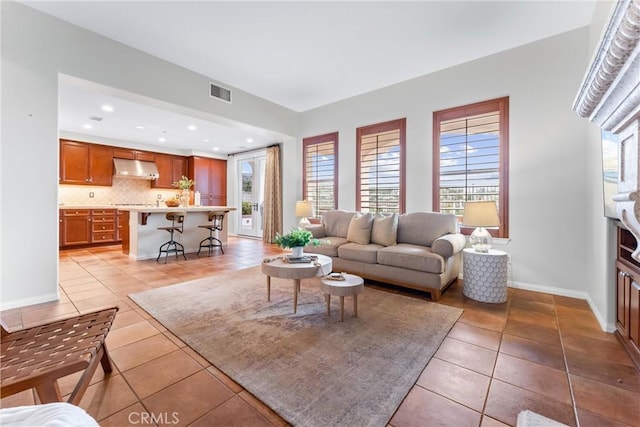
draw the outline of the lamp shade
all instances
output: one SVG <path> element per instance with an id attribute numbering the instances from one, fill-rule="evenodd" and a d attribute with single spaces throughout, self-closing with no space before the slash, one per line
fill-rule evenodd
<path id="1" fill-rule="evenodd" d="M 500 222 L 498 214 L 497 206 L 495 201 L 473 201 L 465 203 L 462 223 L 464 226 L 475 227 L 496 227 L 500 226 Z"/>
<path id="2" fill-rule="evenodd" d="M 313 206 L 311 202 L 305 200 L 305 201 L 296 201 L 295 216 L 298 217 L 304 217 L 304 218 L 313 216 Z"/>

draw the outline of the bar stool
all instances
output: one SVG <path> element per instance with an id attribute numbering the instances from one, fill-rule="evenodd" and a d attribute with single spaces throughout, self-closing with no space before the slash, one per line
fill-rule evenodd
<path id="1" fill-rule="evenodd" d="M 156 261 L 158 261 L 162 253 L 165 253 L 165 264 L 166 264 L 169 253 L 175 253 L 177 258 L 180 251 L 186 261 L 186 258 L 183 245 L 174 240 L 174 232 L 184 233 L 184 221 L 186 216 L 186 212 L 169 212 L 165 215 L 167 220 L 171 221 L 171 226 L 161 227 L 156 228 L 159 230 L 167 230 L 170 234 L 170 240 L 162 245 L 160 247 L 159 254 Z"/>
<path id="2" fill-rule="evenodd" d="M 204 228 L 209 230 L 209 236 L 201 241 L 199 249 L 197 255 L 199 255 L 202 248 L 208 248 L 209 256 L 210 256 L 214 247 L 219 247 L 223 255 L 224 253 L 222 243 L 218 238 L 214 237 L 213 233 L 217 231 L 222 231 L 223 225 L 224 217 L 227 211 L 208 211 L 208 217 L 209 223 L 204 225 L 199 225 L 198 228 Z"/>

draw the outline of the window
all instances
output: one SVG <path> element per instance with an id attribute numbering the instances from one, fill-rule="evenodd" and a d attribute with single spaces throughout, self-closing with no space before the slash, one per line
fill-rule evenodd
<path id="1" fill-rule="evenodd" d="M 433 150 L 434 173 L 433 206 L 434 211 L 453 213 L 461 219 L 465 201 L 482 200 L 495 200 L 497 204 L 501 224 L 498 230 L 489 230 L 497 237 L 508 237 L 508 97 L 497 99 L 436 112 L 433 115 Z M 471 231 L 462 229 L 467 235 Z"/>
<path id="2" fill-rule="evenodd" d="M 312 202 L 315 216 L 319 217 L 325 212 L 330 210 L 337 209 L 338 187 L 337 188 L 338 176 L 338 132 L 303 139 L 303 199 Z"/>
<path id="3" fill-rule="evenodd" d="M 405 155 L 406 121 L 404 118 L 383 123 L 357 128 L 356 191 L 356 209 L 363 212 L 388 212 L 405 213 Z"/>

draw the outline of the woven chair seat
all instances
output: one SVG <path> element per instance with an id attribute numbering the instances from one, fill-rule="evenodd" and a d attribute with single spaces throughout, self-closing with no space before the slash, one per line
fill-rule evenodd
<path id="1" fill-rule="evenodd" d="M 2 398 L 31 388 L 36 388 L 41 404 L 62 401 L 57 383 L 58 379 L 78 371 L 85 370 L 68 401 L 77 405 L 81 399 L 99 362 L 106 373 L 112 372 L 112 368 L 105 342 L 106 337 L 115 318 L 118 307 L 110 308 L 9 333 L 2 325 L 0 365 L 0 394 Z"/>

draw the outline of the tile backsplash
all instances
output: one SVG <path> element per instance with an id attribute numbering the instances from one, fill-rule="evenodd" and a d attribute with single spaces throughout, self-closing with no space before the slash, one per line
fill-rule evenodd
<path id="1" fill-rule="evenodd" d="M 149 180 L 122 178 L 114 176 L 112 186 L 66 185 L 58 185 L 58 196 L 59 204 L 63 205 L 82 206 L 100 206 L 116 204 L 154 204 L 159 194 L 163 200 L 173 198 L 181 190 L 175 189 L 163 189 L 151 188 L 151 184 Z M 90 197 L 90 193 L 93 193 L 94 197 Z"/>

